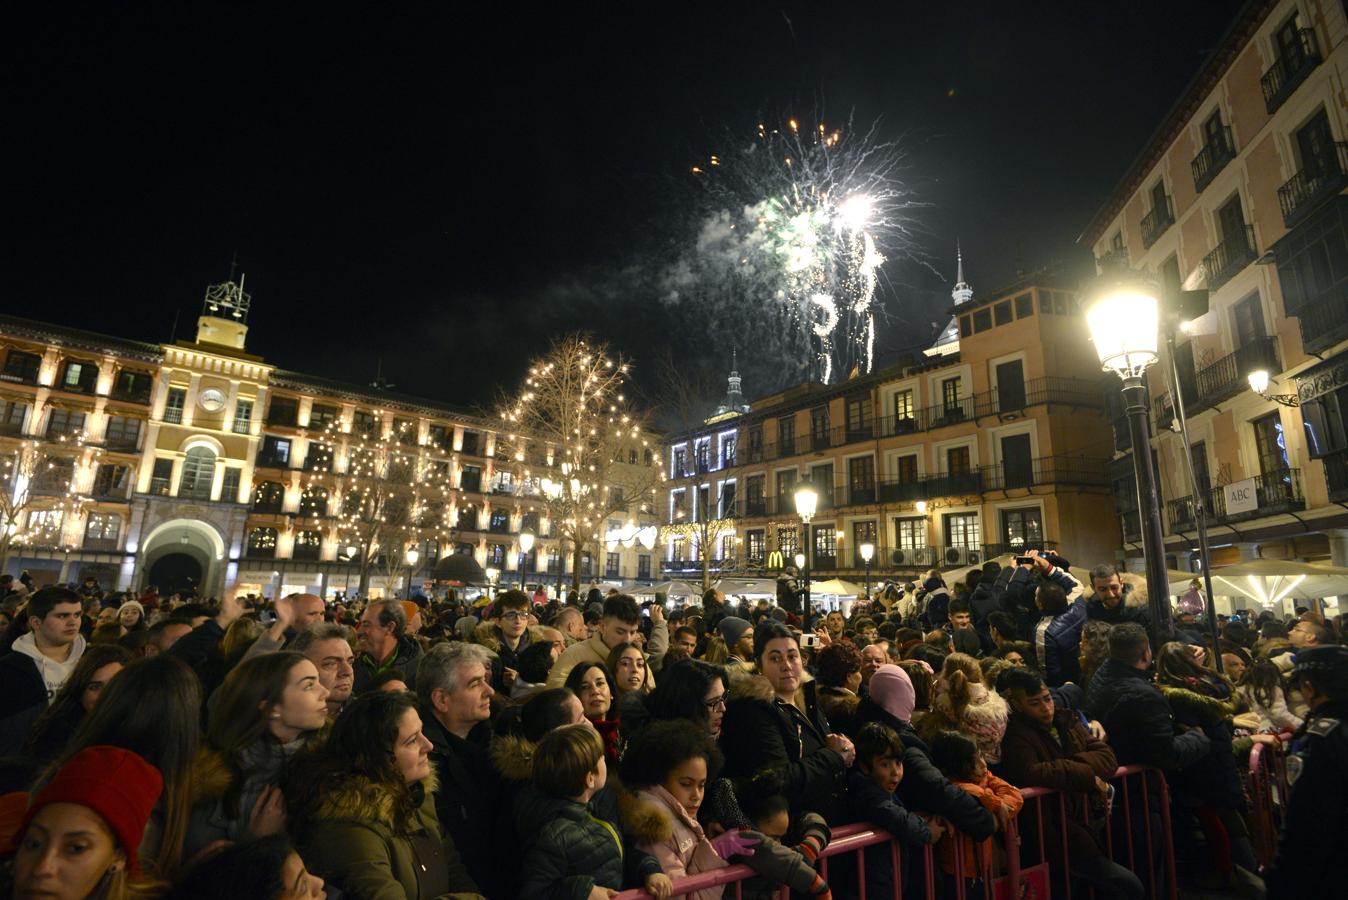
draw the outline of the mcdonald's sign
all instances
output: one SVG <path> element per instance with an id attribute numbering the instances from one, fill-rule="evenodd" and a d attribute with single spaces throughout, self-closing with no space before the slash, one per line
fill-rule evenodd
<path id="1" fill-rule="evenodd" d="M 771 551 L 767 557 L 767 568 L 771 568 L 784 569 L 784 557 L 782 551 Z"/>

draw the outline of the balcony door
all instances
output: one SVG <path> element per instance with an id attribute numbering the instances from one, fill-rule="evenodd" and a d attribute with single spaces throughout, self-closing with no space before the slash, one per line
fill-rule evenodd
<path id="1" fill-rule="evenodd" d="M 1290 465 L 1286 450 L 1286 445 L 1279 414 L 1274 412 L 1255 420 L 1251 424 L 1254 430 L 1260 474 L 1264 476 L 1266 486 L 1274 480 L 1287 477 Z"/>
<path id="2" fill-rule="evenodd" d="M 1226 262 L 1238 257 L 1246 247 L 1247 237 L 1245 221 L 1239 195 L 1235 195 L 1218 210 L 1217 218 L 1221 236 L 1221 243 L 1227 247 Z"/>
<path id="3" fill-rule="evenodd" d="M 1296 144 L 1300 156 L 1301 170 L 1306 178 L 1313 179 L 1338 173 L 1338 167 L 1334 140 L 1325 110 L 1321 108 L 1319 112 L 1296 133 Z"/>
<path id="4" fill-rule="evenodd" d="M 1004 484 L 1006 488 L 1030 486 L 1033 482 L 1033 467 L 1030 434 L 1019 434 L 1001 438 L 1001 455 L 1004 477 Z"/>
<path id="5" fill-rule="evenodd" d="M 1023 365 L 1022 360 L 1014 360 L 996 365 L 995 371 L 998 394 L 999 412 L 1009 412 L 1023 409 L 1026 403 L 1026 390 Z"/>
<path id="6" fill-rule="evenodd" d="M 1220 110 L 1213 112 L 1205 122 L 1203 126 L 1205 148 L 1211 148 L 1214 153 L 1224 144 L 1223 125 L 1221 118 Z"/>

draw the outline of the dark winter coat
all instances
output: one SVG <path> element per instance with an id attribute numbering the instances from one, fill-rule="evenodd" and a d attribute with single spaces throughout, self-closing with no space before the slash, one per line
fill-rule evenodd
<path id="1" fill-rule="evenodd" d="M 410 686 L 415 684 L 417 668 L 422 652 L 420 644 L 414 638 L 404 635 L 398 638 L 398 643 L 392 656 L 382 664 L 377 664 L 367 653 L 361 653 L 355 660 L 354 667 L 353 695 L 358 695 L 367 690 L 373 679 L 382 673 L 394 668 L 402 674 L 402 680 Z"/>
<path id="2" fill-rule="evenodd" d="M 49 701 L 46 685 L 33 659 L 26 654 L 11 650 L 0 656 L 0 683 L 4 686 L 0 693 L 0 756 L 17 756 L 21 754 L 34 722 L 46 708 Z"/>
<path id="3" fill-rule="evenodd" d="M 1307 900 L 1334 896 L 1343 889 L 1343 874 L 1337 863 L 1337 853 L 1341 852 L 1343 835 L 1348 832 L 1348 703 L 1348 699 L 1327 701 L 1313 710 L 1297 733 L 1292 745 L 1298 763 L 1284 819 L 1284 829 L 1271 870 L 1267 878 L 1268 900 Z"/>
<path id="4" fill-rule="evenodd" d="M 1079 596 L 1064 612 L 1056 616 L 1045 616 L 1036 623 L 1032 635 L 1035 651 L 1044 673 L 1045 682 L 1052 688 L 1068 682 L 1079 682 L 1081 675 L 1079 657 L 1080 641 L 1082 630 L 1087 620 L 1086 602 Z"/>
<path id="5" fill-rule="evenodd" d="M 1053 723 L 1057 736 L 1041 723 L 1020 713 L 1012 712 L 1003 742 L 1002 759 L 996 771 L 999 776 L 1021 788 L 1040 787 L 1061 791 L 1066 809 L 1069 860 L 1097 858 L 1104 854 L 1096 829 L 1086 823 L 1086 812 L 1091 799 L 1099 796 L 1094 782 L 1097 777 L 1108 781 L 1118 767 L 1116 757 L 1108 744 L 1092 737 L 1075 713 L 1069 710 L 1056 710 Z M 1054 797 L 1047 800 L 1027 803 L 1024 814 L 1030 817 L 1019 829 L 1028 841 L 1041 833 L 1035 819 L 1042 808 L 1046 821 L 1042 834 L 1060 834 L 1059 807 Z M 1062 866 L 1062 844 L 1054 838 L 1044 849 L 1057 866 Z"/>
<path id="6" fill-rule="evenodd" d="M 1121 765 L 1143 764 L 1174 772 L 1204 757 L 1212 743 L 1202 731 L 1177 733 L 1170 708 L 1160 690 L 1152 683 L 1150 673 L 1114 659 L 1107 659 L 1098 669 L 1089 686 L 1085 709 L 1090 718 L 1099 720 L 1110 737 L 1110 742 Z"/>
<path id="7" fill-rule="evenodd" d="M 997 826 L 992 814 L 973 797 L 952 783 L 930 762 L 928 745 L 920 739 L 911 725 L 896 718 L 866 696 L 858 707 L 858 723 L 879 722 L 895 730 L 904 744 L 904 774 L 896 795 L 906 809 L 944 816 L 959 830 L 979 842 L 992 835 Z"/>
<path id="8" fill-rule="evenodd" d="M 724 775 L 731 778 L 748 777 L 769 765 L 783 768 L 786 779 L 785 795 L 789 801 L 793 818 L 805 811 L 817 812 L 833 825 L 838 821 L 837 799 L 844 787 L 845 764 L 841 755 L 827 746 L 826 737 L 830 732 L 829 722 L 818 707 L 815 682 L 806 682 L 797 693 L 797 706 L 777 700 L 770 682 L 761 675 L 738 679 L 732 684 L 722 726 L 720 745 L 726 760 Z"/>
<path id="9" fill-rule="evenodd" d="M 519 655 L 534 642 L 532 629 L 526 628 L 514 650 L 510 649 L 499 626 L 488 623 L 481 623 L 474 629 L 473 641 L 485 647 L 495 655 L 490 664 L 490 678 L 492 685 L 498 692 L 509 693 L 504 683 L 504 669 L 509 668 L 518 672 L 519 666 Z"/>
<path id="10" fill-rule="evenodd" d="M 524 852 L 521 864 L 522 882 L 517 896 L 522 900 L 541 898 L 548 900 L 587 900 L 591 890 L 597 886 L 620 890 L 627 886 L 643 885 L 648 876 L 662 872 L 658 862 L 648 854 L 632 852 L 636 848 L 624 841 L 617 818 L 610 820 L 600 818 L 586 805 L 576 801 L 547 797 L 530 788 L 517 796 L 516 823 L 521 835 Z"/>
<path id="11" fill-rule="evenodd" d="M 1211 749 L 1203 757 L 1181 768 L 1177 775 L 1167 779 L 1178 802 L 1244 812 L 1246 804 L 1232 744 L 1233 735 L 1230 720 L 1238 711 L 1234 693 L 1224 685 L 1215 690 L 1227 695 L 1225 700 L 1212 696 L 1205 690 L 1166 683 L 1159 687 L 1169 705 L 1176 722 L 1202 730 L 1209 740 Z M 1210 691 L 1212 686 L 1204 685 Z"/>
<path id="12" fill-rule="evenodd" d="M 184 843 L 184 858 L 192 858 L 215 841 L 224 840 L 236 842 L 250 838 L 250 820 L 253 807 L 266 788 L 280 785 L 286 763 L 299 750 L 309 744 L 312 736 L 305 736 L 284 746 L 268 734 L 241 752 L 237 766 L 230 766 L 223 754 L 206 747 L 198 752 L 192 766 L 193 806 Z"/>
<path id="13" fill-rule="evenodd" d="M 1128 606 L 1128 595 L 1131 591 L 1131 585 L 1125 585 L 1123 597 L 1118 606 L 1110 608 L 1097 594 L 1092 594 L 1087 603 L 1087 618 L 1091 621 L 1102 621 L 1112 625 L 1123 623 L 1135 623 L 1149 629 L 1149 620 L 1146 606 Z"/>
<path id="14" fill-rule="evenodd" d="M 433 746 L 430 755 L 440 787 L 435 796 L 436 814 L 443 830 L 452 839 L 472 878 L 489 897 L 508 896 L 506 876 L 510 869 L 498 855 L 500 849 L 510 845 L 508 816 L 502 815 L 500 779 L 489 760 L 490 725 L 485 722 L 478 724 L 465 739 L 451 733 L 438 721 L 431 710 L 422 710 L 423 733 Z"/>
<path id="15" fill-rule="evenodd" d="M 908 861 L 912 851 L 931 842 L 931 832 L 924 820 L 906 809 L 896 795 L 888 793 L 884 788 L 870 780 L 859 768 L 853 768 L 849 773 L 846 803 L 849 820 L 867 822 L 890 833 L 900 842 L 900 873 L 903 877 L 909 870 Z M 888 843 L 865 848 L 866 896 L 883 897 L 901 896 L 894 886 L 892 855 Z M 911 881 L 905 877 L 903 894 L 907 894 Z"/>
<path id="16" fill-rule="evenodd" d="M 445 867 L 450 891 L 438 897 L 482 897 L 460 859 L 452 840 L 443 836 L 435 816 L 434 777 L 414 786 L 414 796 L 420 800 L 408 828 L 400 828 L 395 820 L 394 796 L 380 784 L 358 775 L 348 776 L 321 794 L 316 810 L 308 810 L 297 847 L 308 869 L 341 889 L 352 900 L 431 900 L 421 889 L 418 875 L 429 867 Z"/>

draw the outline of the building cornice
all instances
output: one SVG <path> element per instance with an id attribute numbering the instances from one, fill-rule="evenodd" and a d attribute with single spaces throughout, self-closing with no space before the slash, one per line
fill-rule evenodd
<path id="1" fill-rule="evenodd" d="M 0 315 L 0 334 L 55 346 L 67 347 L 81 351 L 135 359 L 150 363 L 162 363 L 163 357 L 160 345 L 130 340 L 75 328 L 8 315 Z"/>

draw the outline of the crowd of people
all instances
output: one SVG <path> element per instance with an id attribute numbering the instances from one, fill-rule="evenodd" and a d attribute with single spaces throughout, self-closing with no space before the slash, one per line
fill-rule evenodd
<path id="1" fill-rule="evenodd" d="M 1214 646 L 1198 621 L 1212 609 L 1180 608 L 1172 632 L 1154 646 L 1146 606 L 1109 564 L 1078 579 L 1059 555 L 1033 552 L 1014 566 L 989 565 L 952 585 L 933 570 L 921 584 L 890 584 L 840 610 L 809 616 L 794 585 L 784 580 L 777 601 L 737 602 L 715 590 L 682 606 L 594 589 L 559 601 L 513 589 L 470 602 L 384 599 L 335 603 L 302 593 L 267 602 L 229 592 L 217 602 L 104 593 L 95 584 L 30 590 L 0 579 L 0 606 L 7 620 L 0 670 L 0 853 L 9 896 L 239 898 L 607 898 L 628 887 L 669 898 L 678 878 L 743 863 L 754 873 L 743 894 L 766 898 L 785 886 L 801 896 L 921 896 L 929 876 L 939 892 L 996 878 L 1004 867 L 1002 833 L 1019 819 L 1026 854 L 1047 860 L 1060 893 L 1140 899 L 1160 868 L 1154 859 L 1128 868 L 1108 855 L 1104 823 L 1119 814 L 1114 777 L 1120 764 L 1158 768 L 1169 786 L 1175 850 L 1198 885 L 1278 897 L 1329 895 L 1332 846 L 1344 836 L 1348 657 L 1339 622 L 1308 609 L 1289 622 L 1270 613 L 1224 617 Z M 1255 744 L 1279 745 L 1288 738 L 1305 767 L 1285 808 L 1287 833 L 1271 871 L 1261 871 L 1252 846 L 1241 766 Z M 862 866 L 817 866 L 837 826 L 860 821 L 891 833 L 900 852 L 897 870 L 888 845 L 867 848 Z M 1022 788 L 1060 791 L 1062 804 L 1026 803 Z M 1313 752 L 1339 759 L 1337 781 Z M 1160 800 L 1150 795 L 1131 804 L 1156 811 Z M 698 900 L 721 896 L 720 887 L 696 891 Z"/>

